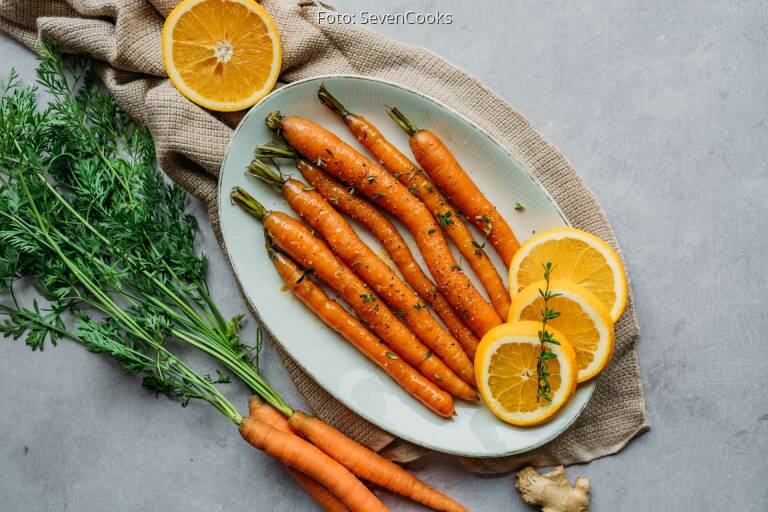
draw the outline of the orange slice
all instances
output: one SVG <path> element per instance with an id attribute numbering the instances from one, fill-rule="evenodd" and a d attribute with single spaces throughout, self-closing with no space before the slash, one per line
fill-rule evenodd
<path id="1" fill-rule="evenodd" d="M 559 317 L 549 321 L 550 325 L 562 333 L 575 350 L 578 364 L 578 383 L 585 382 L 600 373 L 606 366 L 612 355 L 614 343 L 614 334 L 613 323 L 606 307 L 594 294 L 584 287 L 566 281 L 551 279 L 550 284 L 550 291 L 554 294 L 548 302 L 549 307 L 560 313 Z M 528 286 L 513 298 L 509 313 L 509 321 L 526 320 L 539 321 L 544 304 L 540 291 L 546 289 L 546 281 L 539 281 Z"/>
<path id="2" fill-rule="evenodd" d="M 515 426 L 534 426 L 550 420 L 570 399 L 576 389 L 578 369 L 575 352 L 562 333 L 554 329 L 548 329 L 561 345 L 547 344 L 547 348 L 558 357 L 547 361 L 551 391 L 551 402 L 539 397 L 537 363 L 541 348 L 538 335 L 542 323 L 530 321 L 517 321 L 496 326 L 483 336 L 476 353 L 475 368 L 478 388 L 484 401 L 495 415 L 502 420 Z"/>
<path id="3" fill-rule="evenodd" d="M 574 228 L 567 227 L 545 231 L 527 240 L 514 255 L 509 270 L 509 287 L 512 297 L 529 285 L 542 279 L 544 264 L 549 261 L 553 264 L 552 279 L 567 280 L 587 288 L 606 305 L 614 322 L 620 318 L 626 306 L 628 292 L 626 276 L 619 256 L 606 242 L 588 233 Z"/>
<path id="4" fill-rule="evenodd" d="M 162 33 L 162 49 L 165 68 L 172 83 L 182 94 L 195 103 L 209 109 L 220 111 L 236 111 L 252 106 L 272 90 L 280 72 L 281 60 L 281 44 L 276 26 L 266 11 L 253 0 L 184 0 L 167 16 Z"/>

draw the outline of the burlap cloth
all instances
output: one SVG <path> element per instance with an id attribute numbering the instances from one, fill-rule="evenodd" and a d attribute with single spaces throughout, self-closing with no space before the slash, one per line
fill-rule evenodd
<path id="1" fill-rule="evenodd" d="M 86 53 L 104 62 L 99 73 L 126 112 L 149 127 L 155 139 L 160 166 L 174 180 L 207 203 L 211 221 L 221 244 L 218 222 L 216 186 L 220 166 L 233 129 L 243 114 L 214 115 L 183 98 L 164 76 L 160 39 L 163 18 L 177 2 L 173 0 L 0 0 L 0 28 L 33 49 L 39 36 L 54 42 L 66 51 Z M 266 0 L 262 3 L 274 18 L 282 36 L 284 58 L 281 80 L 287 82 L 320 74 L 347 73 L 376 76 L 409 86 L 444 102 L 482 126 L 510 150 L 532 171 L 555 199 L 572 224 L 594 234 L 619 248 L 603 211 L 566 159 L 534 130 L 526 119 L 481 83 L 427 50 L 403 44 L 354 26 L 317 24 L 316 6 L 302 7 L 294 0 Z M 471 471 L 486 473 L 507 472 L 527 463 L 537 466 L 583 462 L 616 452 L 639 433 L 648 429 L 639 367 L 635 347 L 639 332 L 632 300 L 617 327 L 616 349 L 611 363 L 599 379 L 595 393 L 583 414 L 566 432 L 548 444 L 524 454 L 494 459 L 462 459 L 462 464 Z M 367 445 L 399 461 L 414 460 L 426 451 L 394 438 L 350 412 L 301 371 L 275 343 L 289 374 L 316 414 Z"/>

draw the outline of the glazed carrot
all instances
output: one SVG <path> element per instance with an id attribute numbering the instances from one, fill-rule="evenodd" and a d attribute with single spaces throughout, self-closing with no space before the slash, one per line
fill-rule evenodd
<path id="1" fill-rule="evenodd" d="M 312 273 L 336 291 L 354 310 L 361 319 L 388 345 L 396 352 L 390 357 L 401 357 L 431 381 L 452 395 L 470 400 L 476 400 L 477 396 L 472 388 L 454 373 L 418 339 L 380 299 L 337 257 L 323 241 L 314 236 L 311 230 L 295 219 L 281 212 L 269 212 L 243 189 L 236 187 L 230 194 L 231 198 L 247 212 L 264 223 L 265 230 L 279 248 L 306 269 L 312 269 Z"/>
<path id="2" fill-rule="evenodd" d="M 461 345 L 468 357 L 473 361 L 479 340 L 453 309 L 431 280 L 424 273 L 397 229 L 387 216 L 366 200 L 351 191 L 335 179 L 316 167 L 303 160 L 297 160 L 297 167 L 307 181 L 327 200 L 338 210 L 358 222 L 378 239 L 407 282 L 434 310 Z"/>
<path id="3" fill-rule="evenodd" d="M 286 467 L 287 471 L 326 512 L 348 512 L 349 509 L 332 493 L 325 487 L 310 477 L 291 467 Z M 249 415 L 254 418 L 283 432 L 293 433 L 289 426 L 287 418 L 276 409 L 260 399 L 257 395 L 252 395 L 249 399 Z"/>
<path id="4" fill-rule="evenodd" d="M 291 433 L 287 433 L 249 416 L 244 418 L 239 428 L 242 437 L 253 446 L 264 451 L 284 464 L 303 473 L 325 487 L 351 510 L 363 512 L 374 511 L 384 512 L 388 510 L 371 491 L 341 464 L 307 441 Z"/>
<path id="5" fill-rule="evenodd" d="M 301 216 L 328 244 L 341 260 L 381 297 L 400 316 L 416 335 L 452 370 L 470 385 L 475 385 L 474 370 L 472 362 L 452 335 L 432 317 L 427 307 L 405 283 L 357 234 L 354 228 L 318 193 L 297 180 L 283 177 L 256 158 L 250 165 L 248 172 L 281 192 L 293 210 Z"/>
<path id="6" fill-rule="evenodd" d="M 485 243 L 477 243 L 472 234 L 445 196 L 414 163 L 393 144 L 384 137 L 374 124 L 361 116 L 350 112 L 321 85 L 318 94 L 319 99 L 334 112 L 340 116 L 356 139 L 389 171 L 405 186 L 417 195 L 434 216 L 438 223 L 457 247 L 464 259 L 478 277 L 499 316 L 503 319 L 507 318 L 510 305 L 510 296 L 502 279 L 484 249 Z"/>
<path id="7" fill-rule="evenodd" d="M 305 437 L 313 444 L 361 478 L 435 510 L 457 512 L 466 511 L 463 506 L 419 480 L 410 472 L 363 446 L 352 441 L 346 436 L 332 427 L 315 418 L 297 411 L 288 420 L 290 428 L 296 433 Z"/>
<path id="8" fill-rule="evenodd" d="M 323 289 L 319 286 L 287 256 L 275 250 L 269 250 L 273 263 L 286 284 L 302 302 L 320 318 L 327 325 L 342 336 L 367 357 L 389 375 L 406 391 L 433 411 L 445 418 L 455 415 L 452 397 L 432 383 L 402 359 L 389 357 L 395 351 L 383 343 L 346 310 L 327 296 Z"/>
<path id="9" fill-rule="evenodd" d="M 458 311 L 477 335 L 481 336 L 491 328 L 501 323 L 501 319 L 490 304 L 485 301 L 455 260 L 442 233 L 427 208 L 396 179 L 379 165 L 374 163 L 345 143 L 332 133 L 313 122 L 294 116 L 282 117 L 276 112 L 268 117 L 268 125 L 271 129 L 280 131 L 288 143 L 310 161 L 319 163 L 325 171 L 348 183 L 403 222 L 412 234 L 436 283 L 454 308 Z"/>
<path id="10" fill-rule="evenodd" d="M 405 115 L 396 108 L 389 108 L 389 114 L 396 124 L 410 136 L 409 143 L 414 156 L 424 170 L 437 185 L 448 194 L 451 200 L 464 215 L 479 229 L 483 232 L 499 254 L 508 268 L 513 256 L 520 246 L 511 228 L 494 206 L 482 193 L 474 182 L 460 165 L 450 151 L 434 133 L 417 128 Z"/>

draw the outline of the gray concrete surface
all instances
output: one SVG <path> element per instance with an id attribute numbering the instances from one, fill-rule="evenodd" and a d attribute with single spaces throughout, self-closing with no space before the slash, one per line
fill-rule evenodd
<path id="1" fill-rule="evenodd" d="M 768 7 L 763 1 L 697 1 L 443 1 L 387 1 L 386 12 L 439 10 L 454 13 L 453 26 L 373 27 L 402 40 L 431 48 L 481 79 L 525 114 L 573 163 L 604 206 L 623 245 L 636 295 L 642 332 L 639 350 L 652 429 L 616 455 L 567 470 L 571 476 L 584 472 L 592 480 L 594 511 L 768 511 L 768 376 L 765 353 L 768 239 L 765 233 L 768 198 Z M 312 504 L 271 459 L 243 448 L 236 432 L 214 411 L 195 404 L 184 410 L 164 399 L 156 400 L 108 361 L 67 344 L 33 355 L 21 343 L 1 342 L 0 351 L 0 511 L 43 511 L 312 510 Z M 411 466 L 419 475 L 478 511 L 524 510 L 508 476 L 484 477 L 468 475 L 453 459 L 435 454 Z M 210 232 L 204 228 L 200 244 L 210 256 L 216 300 L 230 313 L 245 310 Z M 0 40 L 0 72 L 15 66 L 25 78 L 33 77 L 34 56 L 4 36 Z M 264 366 L 268 379 L 295 404 L 302 402 L 270 348 L 266 348 Z M 342 11 L 379 10 L 382 2 L 351 0 L 335 2 Z M 387 497 L 385 501 L 397 510 L 412 510 L 407 504 Z"/>

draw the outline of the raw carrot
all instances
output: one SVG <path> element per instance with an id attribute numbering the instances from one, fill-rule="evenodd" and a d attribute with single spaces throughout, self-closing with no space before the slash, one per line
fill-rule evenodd
<path id="1" fill-rule="evenodd" d="M 434 216 L 438 223 L 457 247 L 464 259 L 478 277 L 499 316 L 503 319 L 507 318 L 510 305 L 510 296 L 502 279 L 484 249 L 485 243 L 479 244 L 446 197 L 413 162 L 393 144 L 383 136 L 373 123 L 361 116 L 350 112 L 321 85 L 318 94 L 319 99 L 334 112 L 341 117 L 351 132 L 364 147 L 375 157 L 382 166 L 393 174 L 405 186 L 415 193 Z"/>
<path id="2" fill-rule="evenodd" d="M 443 295 L 425 274 L 415 259 L 409 248 L 397 229 L 387 216 L 367 201 L 318 168 L 303 160 L 297 160 L 297 167 L 304 177 L 315 189 L 338 210 L 356 221 L 378 239 L 407 282 L 434 310 L 461 345 L 468 357 L 473 361 L 479 340 L 454 310 Z"/>
<path id="3" fill-rule="evenodd" d="M 287 466 L 287 471 L 326 512 L 348 512 L 349 509 L 330 491 L 320 483 L 297 470 Z M 249 399 L 249 416 L 271 426 L 278 430 L 289 433 L 293 433 L 289 426 L 287 418 L 277 410 L 262 400 L 256 395 L 252 395 Z"/>
<path id="4" fill-rule="evenodd" d="M 388 510 L 372 492 L 341 464 L 310 443 L 291 433 L 287 433 L 249 416 L 244 418 L 239 428 L 242 437 L 253 446 L 264 451 L 284 464 L 297 470 L 312 478 L 330 491 L 351 510 L 363 512 L 374 511 L 384 512 Z"/>
<path id="5" fill-rule="evenodd" d="M 349 512 L 349 508 L 323 485 L 301 472 L 292 468 L 286 468 L 289 473 L 315 501 L 325 512 Z"/>
<path id="6" fill-rule="evenodd" d="M 479 229 L 483 232 L 499 254 L 508 268 L 519 244 L 512 230 L 491 202 L 486 198 L 466 172 L 460 165 L 450 151 L 434 133 L 417 128 L 405 115 L 396 108 L 389 108 L 389 114 L 398 126 L 410 136 L 409 143 L 414 156 L 424 170 L 437 185 L 448 194 L 451 200 L 466 217 Z"/>
<path id="7" fill-rule="evenodd" d="M 501 323 L 501 319 L 490 304 L 485 301 L 455 260 L 441 231 L 427 208 L 392 175 L 345 143 L 331 132 L 312 122 L 295 116 L 282 117 L 276 112 L 268 117 L 268 127 L 281 132 L 289 144 L 310 161 L 318 163 L 324 170 L 351 185 L 403 222 L 412 234 L 436 283 L 454 308 L 458 311 L 477 335 L 481 336 L 491 328 Z"/>
<path id="8" fill-rule="evenodd" d="M 457 512 L 461 512 L 466 510 L 462 505 L 416 478 L 413 474 L 365 447 L 354 442 L 337 430 L 317 419 L 297 411 L 288 420 L 290 428 L 296 433 L 305 437 L 313 444 L 361 478 L 435 510 Z"/>
<path id="9" fill-rule="evenodd" d="M 405 283 L 357 234 L 354 228 L 318 193 L 297 180 L 285 178 L 271 169 L 262 161 L 255 159 L 250 166 L 248 172 L 280 191 L 292 209 L 302 217 L 328 244 L 341 260 L 381 297 L 394 311 L 399 311 L 399 315 L 422 342 L 434 352 L 451 369 L 470 385 L 475 385 L 474 370 L 472 362 L 452 335 L 433 318 L 427 307 Z"/>
<path id="10" fill-rule="evenodd" d="M 236 187 L 230 195 L 245 211 L 264 223 L 265 230 L 279 248 L 306 269 L 312 269 L 312 273 L 340 294 L 359 316 L 384 342 L 395 350 L 391 357 L 401 357 L 417 369 L 427 378 L 452 395 L 470 400 L 476 400 L 477 396 L 472 388 L 448 368 L 443 361 L 436 357 L 360 279 L 334 255 L 328 246 L 299 221 L 281 212 L 269 212 L 243 189 Z"/>
<path id="11" fill-rule="evenodd" d="M 302 302 L 308 306 L 325 324 L 332 328 L 389 375 L 406 391 L 433 411 L 446 418 L 455 415 L 453 399 L 449 394 L 440 389 L 406 362 L 399 358 L 393 359 L 389 355 L 395 351 L 382 342 L 345 309 L 328 297 L 318 285 L 287 256 L 275 250 L 270 250 L 273 263 L 286 284 Z"/>

